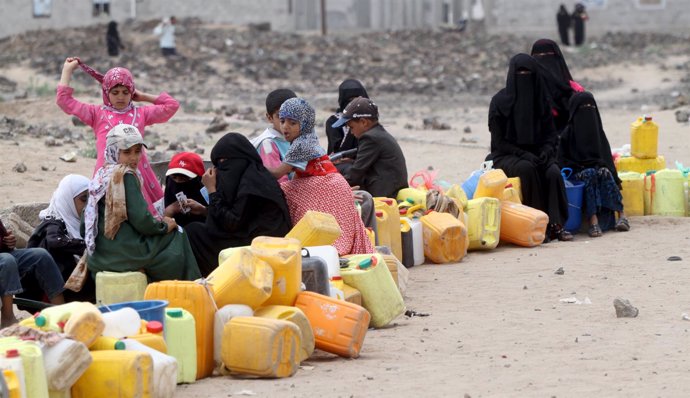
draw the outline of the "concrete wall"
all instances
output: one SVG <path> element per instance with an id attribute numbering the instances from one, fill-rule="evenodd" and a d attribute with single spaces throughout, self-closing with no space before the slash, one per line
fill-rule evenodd
<path id="1" fill-rule="evenodd" d="M 595 34 L 610 31 L 648 31 L 678 33 L 690 33 L 690 0 L 579 0 L 588 6 L 587 10 L 590 18 L 586 25 L 587 32 Z M 557 34 L 556 21 L 556 14 L 559 4 L 563 2 L 571 13 L 577 1 L 571 0 L 562 1 L 544 0 L 484 0 L 486 12 L 486 28 L 493 33 L 508 32 L 531 33 L 550 33 Z M 641 6 L 640 4 L 659 3 L 655 6 Z"/>

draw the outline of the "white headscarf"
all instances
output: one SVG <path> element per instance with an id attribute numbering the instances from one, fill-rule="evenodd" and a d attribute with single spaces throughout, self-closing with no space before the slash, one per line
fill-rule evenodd
<path id="1" fill-rule="evenodd" d="M 80 226 L 80 216 L 77 212 L 74 202 L 74 199 L 87 189 L 90 181 L 87 177 L 75 174 L 71 174 L 64 177 L 60 182 L 53 194 L 50 201 L 49 207 L 39 213 L 40 220 L 48 218 L 62 220 L 65 224 L 69 237 L 75 239 L 81 239 Z"/>

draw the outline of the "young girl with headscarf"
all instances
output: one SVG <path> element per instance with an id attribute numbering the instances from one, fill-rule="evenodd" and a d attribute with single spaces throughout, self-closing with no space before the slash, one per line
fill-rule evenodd
<path id="1" fill-rule="evenodd" d="M 342 232 L 334 244 L 340 255 L 366 253 L 373 253 L 373 247 L 366 234 L 364 225 L 356 210 L 351 188 L 345 179 L 337 170 L 319 143 L 314 129 L 315 119 L 315 111 L 303 98 L 293 98 L 284 102 L 280 109 L 281 127 L 286 138 L 291 144 L 282 166 L 271 171 L 275 177 L 279 177 L 290 171 L 295 171 L 295 178 L 281 185 L 287 201 L 293 223 L 297 223 L 309 210 L 332 214 L 337 220 Z"/>
<path id="2" fill-rule="evenodd" d="M 60 269 L 64 280 L 68 280 L 78 261 L 85 252 L 85 244 L 80 229 L 81 215 L 88 198 L 88 188 L 90 180 L 86 177 L 79 175 L 71 174 L 64 177 L 60 182 L 50 201 L 49 207 L 39 213 L 40 223 L 34 231 L 28 242 L 27 247 L 38 247 L 46 249 L 53 258 Z M 95 285 L 92 279 L 88 278 L 85 284 L 78 294 L 67 289 L 64 294 L 67 301 L 76 300 L 82 300 L 91 301 L 95 296 Z M 25 289 L 26 296 L 21 297 L 37 298 L 37 296 L 31 297 L 31 289 Z"/>
<path id="3" fill-rule="evenodd" d="M 561 167 L 572 168 L 575 179 L 585 183 L 584 192 L 584 212 L 590 224 L 588 232 L 590 237 L 600 237 L 604 231 L 614 228 L 618 231 L 628 231 L 630 227 L 623 210 L 622 197 L 620 190 L 621 182 L 617 175 L 609 143 L 605 134 L 596 102 L 592 94 L 588 92 L 574 94 L 570 101 L 570 119 L 561 137 L 559 148 L 559 163 Z M 615 219 L 615 211 L 619 214 L 618 220 Z"/>
<path id="4" fill-rule="evenodd" d="M 491 135 L 491 151 L 486 160 L 493 160 L 494 168 L 503 169 L 508 177 L 520 177 L 524 204 L 543 211 L 549 216 L 547 239 L 572 240 L 572 235 L 561 226 L 568 218 L 568 204 L 563 180 L 556 160 L 558 135 L 553 120 L 548 92 L 539 66 L 534 58 L 526 54 L 518 54 L 511 59 L 505 87 L 492 98 L 489 110 L 489 128 Z"/>
<path id="5" fill-rule="evenodd" d="M 112 128 L 106 136 L 105 163 L 96 173 L 89 185 L 89 197 L 84 213 L 85 239 L 88 267 L 93 274 L 102 271 L 120 272 L 137 271 L 144 272 L 150 281 L 171 280 L 195 280 L 201 276 L 186 235 L 177 225 L 172 218 L 164 217 L 162 221 L 155 219 L 147 209 L 147 205 L 142 194 L 141 185 L 143 179 L 138 169 L 144 145 L 141 134 L 135 126 L 120 124 Z"/>
<path id="6" fill-rule="evenodd" d="M 221 250 L 232 247 L 247 246 L 257 236 L 284 237 L 291 228 L 290 216 L 286 202 L 278 183 L 264 166 L 262 160 L 254 147 L 246 137 L 238 133 L 228 133 L 217 142 L 211 152 L 211 160 L 214 167 L 208 169 L 201 179 L 209 194 L 209 202 L 205 223 L 196 222 L 186 225 L 193 251 L 203 275 L 207 275 L 218 267 L 218 256 Z"/>
<path id="7" fill-rule="evenodd" d="M 65 113 L 76 116 L 83 122 L 93 128 L 96 140 L 97 160 L 95 170 L 99 169 L 104 163 L 104 155 L 106 136 L 111 129 L 120 124 L 129 124 L 134 126 L 143 133 L 145 127 L 153 124 L 166 122 L 175 114 L 179 107 L 179 103 L 167 93 L 163 92 L 157 96 L 136 90 L 131 72 L 125 68 L 117 67 L 111 69 L 103 75 L 86 65 L 77 57 L 68 57 L 64 63 L 61 78 L 57 88 L 57 104 Z M 163 191 L 150 165 L 145 152 L 142 152 L 141 160 L 139 164 L 139 171 L 143 178 L 143 183 L 142 191 L 150 212 L 157 217 L 163 214 Z M 73 72 L 79 67 L 100 82 L 103 101 L 103 105 L 95 105 L 82 103 L 73 97 L 74 89 L 69 86 Z M 142 106 L 134 105 L 133 101 L 149 102 L 153 105 Z"/>

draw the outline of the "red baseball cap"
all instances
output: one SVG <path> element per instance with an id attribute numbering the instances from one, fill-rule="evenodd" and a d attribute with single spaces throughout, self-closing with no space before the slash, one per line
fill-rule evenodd
<path id="1" fill-rule="evenodd" d="M 169 164 L 166 176 L 169 176 L 173 174 L 181 174 L 191 178 L 196 178 L 196 177 L 204 174 L 205 170 L 202 158 L 198 154 L 190 152 L 184 152 L 174 155 Z"/>

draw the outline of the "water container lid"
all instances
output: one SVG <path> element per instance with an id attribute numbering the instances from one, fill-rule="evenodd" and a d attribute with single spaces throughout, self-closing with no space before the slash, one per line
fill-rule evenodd
<path id="1" fill-rule="evenodd" d="M 157 321 L 149 321 L 147 324 L 146 328 L 149 333 L 159 333 L 163 331 L 163 325 L 161 322 Z"/>
<path id="2" fill-rule="evenodd" d="M 415 202 L 413 198 L 407 198 L 405 199 L 408 203 L 412 204 L 415 204 Z"/>
<path id="3" fill-rule="evenodd" d="M 338 275 L 331 277 L 331 280 L 334 281 L 342 281 L 342 276 Z"/>
<path id="4" fill-rule="evenodd" d="M 114 349 L 117 350 L 125 350 L 126 348 L 125 344 L 123 341 L 119 340 L 115 342 Z"/>
<path id="5" fill-rule="evenodd" d="M 168 316 L 169 316 L 173 318 L 181 318 L 183 317 L 183 313 L 182 309 L 168 309 L 166 312 Z"/>
<path id="6" fill-rule="evenodd" d="M 646 121 L 650 121 L 652 120 L 652 116 L 646 116 L 645 114 L 644 119 Z"/>
<path id="7" fill-rule="evenodd" d="M 366 258 L 358 263 L 358 267 L 361 269 L 367 269 L 371 267 L 372 263 L 372 258 Z"/>
<path id="8" fill-rule="evenodd" d="M 12 358 L 19 357 L 19 351 L 16 349 L 10 349 L 6 351 L 6 357 L 8 358 Z"/>
<path id="9" fill-rule="evenodd" d="M 381 211 L 376 211 L 376 217 L 383 217 L 383 212 Z"/>
<path id="10" fill-rule="evenodd" d="M 46 325 L 46 317 L 42 315 L 39 315 L 35 317 L 35 324 L 40 327 L 42 327 Z"/>

